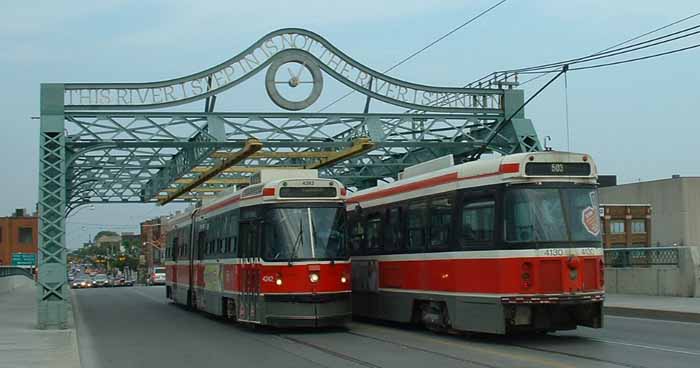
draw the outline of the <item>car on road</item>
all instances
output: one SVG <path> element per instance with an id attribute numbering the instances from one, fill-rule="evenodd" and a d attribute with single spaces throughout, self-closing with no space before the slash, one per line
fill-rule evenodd
<path id="1" fill-rule="evenodd" d="M 115 276 L 109 278 L 109 286 L 114 287 L 134 286 L 134 282 L 135 281 L 126 279 L 126 277 L 122 276 Z"/>
<path id="2" fill-rule="evenodd" d="M 109 286 L 112 287 L 117 287 L 122 286 L 122 279 L 119 277 L 114 276 L 110 276 L 109 279 Z"/>
<path id="3" fill-rule="evenodd" d="M 166 276 L 165 267 L 154 267 L 153 270 L 149 276 L 147 280 L 147 284 L 150 286 L 151 285 L 164 285 L 166 280 Z"/>
<path id="4" fill-rule="evenodd" d="M 110 286 L 108 277 L 104 274 L 97 274 L 93 279 L 93 286 L 96 287 L 106 287 Z"/>
<path id="5" fill-rule="evenodd" d="M 93 283 L 91 279 L 89 277 L 83 276 L 78 276 L 71 284 L 71 288 L 89 288 L 93 287 Z"/>

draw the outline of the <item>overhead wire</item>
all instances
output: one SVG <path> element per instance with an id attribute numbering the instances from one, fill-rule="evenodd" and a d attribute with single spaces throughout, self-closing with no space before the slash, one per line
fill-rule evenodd
<path id="1" fill-rule="evenodd" d="M 570 141 L 570 131 L 569 110 L 568 87 L 568 79 L 567 72 L 564 72 L 564 88 L 565 110 L 565 122 L 566 128 L 567 148 L 567 152 L 571 152 Z"/>
<path id="2" fill-rule="evenodd" d="M 700 44 L 696 44 L 690 46 L 672 50 L 651 55 L 623 60 L 619 61 L 600 64 L 595 65 L 572 68 L 569 70 L 582 70 L 591 69 L 610 66 L 622 64 L 644 60 L 658 57 L 676 53 L 693 49 L 700 47 Z"/>
<path id="3" fill-rule="evenodd" d="M 485 10 L 474 16 L 465 22 L 454 28 L 445 34 L 439 37 L 422 48 L 414 52 L 390 67 L 381 73 L 387 73 L 391 71 L 415 57 L 456 32 L 461 29 L 480 18 L 507 1 L 508 0 L 501 0 Z M 352 90 L 328 104 L 319 110 L 317 112 L 322 112 L 344 99 L 353 94 L 356 90 Z"/>
<path id="4" fill-rule="evenodd" d="M 664 29 L 668 28 L 685 21 L 691 19 L 700 15 L 700 11 L 691 15 L 663 26 L 657 28 L 642 34 L 621 42 L 599 51 L 598 53 L 601 53 L 636 40 L 657 32 Z"/>
<path id="5" fill-rule="evenodd" d="M 491 73 L 466 85 L 472 85 L 489 80 L 493 76 L 500 73 L 535 74 L 539 72 L 523 73 L 527 70 L 538 70 L 550 67 L 559 67 L 565 64 L 571 64 L 586 59 L 606 54 L 610 54 L 637 46 L 663 39 L 695 29 L 700 26 L 693 26 L 662 36 L 645 41 L 632 45 L 620 48 L 618 47 L 642 38 L 649 35 L 699 16 L 700 16 L 700 11 L 688 16 L 644 33 L 625 40 L 608 47 L 595 53 L 581 57 L 557 62 L 522 68 L 503 70 Z M 559 69 L 547 71 L 547 73 L 554 73 Z M 633 50 L 627 50 L 630 52 L 640 50 L 637 49 Z M 531 81 L 531 80 L 521 83 L 521 85 Z M 685 37 L 673 38 L 674 40 Z M 531 78 L 534 80 L 539 78 Z"/>
<path id="6" fill-rule="evenodd" d="M 544 64 L 540 67 L 532 67 L 506 71 L 509 72 L 526 73 L 544 69 L 556 68 L 566 64 L 567 65 L 579 64 L 601 59 L 617 56 L 628 53 L 633 52 L 689 37 L 700 33 L 700 30 L 665 40 L 656 42 L 655 41 L 695 29 L 700 28 L 700 24 L 671 34 L 662 36 L 661 36 L 654 39 L 612 50 L 596 55 L 595 54 L 584 57 L 569 60 L 557 63 L 548 64 Z"/>
<path id="7" fill-rule="evenodd" d="M 586 56 L 563 61 L 524 68 L 505 70 L 489 74 L 466 85 L 464 87 L 474 86 L 475 85 L 489 79 L 499 73 L 528 74 L 537 74 L 537 75 L 518 84 L 520 86 L 533 82 L 549 74 L 559 72 L 562 65 L 578 64 L 608 57 L 616 56 L 650 47 L 655 46 L 674 41 L 700 33 L 700 31 L 682 35 L 681 34 L 700 28 L 700 25 L 695 25 L 664 35 L 648 40 L 624 47 L 618 47 L 643 38 L 649 35 L 699 16 L 700 16 L 700 11 L 688 16 L 615 44 L 597 52 Z M 606 63 L 585 67 L 573 67 L 569 70 L 580 70 L 615 65 L 674 53 L 694 48 L 694 46 L 657 54 L 610 63 Z M 547 70 L 537 69 L 533 69 L 538 67 L 543 68 L 552 68 Z M 666 39 L 677 35 L 681 35 L 670 39 Z M 440 102 L 450 103 L 450 100 Z"/>

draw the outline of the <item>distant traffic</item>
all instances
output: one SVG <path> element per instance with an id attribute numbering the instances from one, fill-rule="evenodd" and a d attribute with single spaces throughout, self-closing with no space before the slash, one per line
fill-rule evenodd
<path id="1" fill-rule="evenodd" d="M 72 289 L 84 289 L 110 287 L 119 287 L 134 286 L 135 282 L 133 279 L 127 278 L 125 274 L 119 273 L 111 274 L 99 273 L 101 270 L 90 269 L 88 265 L 81 265 L 71 269 L 68 276 L 68 280 Z"/>

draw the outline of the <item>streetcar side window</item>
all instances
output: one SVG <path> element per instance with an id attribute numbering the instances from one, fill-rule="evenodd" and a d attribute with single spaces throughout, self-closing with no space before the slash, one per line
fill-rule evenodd
<path id="1" fill-rule="evenodd" d="M 384 236 L 383 251 L 390 253 L 399 250 L 403 247 L 403 233 L 401 225 L 402 213 L 403 212 L 401 207 L 395 207 L 387 209 L 387 220 L 384 227 Z"/>
<path id="2" fill-rule="evenodd" d="M 258 241 L 259 243 L 259 227 L 257 223 L 241 223 L 240 227 L 241 245 L 240 243 L 241 251 L 241 256 L 244 258 L 253 258 L 259 256 L 258 252 L 259 248 Z"/>
<path id="3" fill-rule="evenodd" d="M 411 251 L 423 250 L 425 247 L 425 242 L 427 223 L 427 211 L 428 207 L 427 202 L 422 201 L 420 202 L 416 202 L 409 204 L 408 209 L 408 250 Z"/>
<path id="4" fill-rule="evenodd" d="M 495 202 L 492 200 L 481 200 L 465 203 L 462 208 L 461 225 L 461 231 L 460 242 L 463 247 L 469 247 L 487 244 L 492 242 L 494 237 L 494 226 Z"/>
<path id="5" fill-rule="evenodd" d="M 227 239 L 226 244 L 226 248 L 225 252 L 235 256 L 237 253 L 237 248 L 238 226 L 238 213 L 234 212 L 228 216 L 227 215 L 226 230 Z"/>
<path id="6" fill-rule="evenodd" d="M 357 215 L 351 218 L 350 225 L 350 240 L 352 251 L 352 255 L 363 255 L 363 250 L 362 245 L 364 238 L 364 228 L 361 216 Z"/>
<path id="7" fill-rule="evenodd" d="M 380 213 L 375 213 L 368 216 L 366 228 L 367 240 L 367 249 L 369 253 L 376 253 L 381 247 L 381 225 L 382 219 Z"/>
<path id="8" fill-rule="evenodd" d="M 232 248 L 232 237 L 228 236 L 230 237 L 226 237 L 225 242 L 224 249 L 224 253 L 228 254 L 229 253 L 231 252 Z"/>
<path id="9" fill-rule="evenodd" d="M 444 250 L 449 246 L 452 223 L 453 200 L 450 198 L 439 198 L 431 200 L 430 215 L 430 243 L 429 245 L 431 250 Z"/>
<path id="10" fill-rule="evenodd" d="M 172 240 L 171 244 L 173 245 L 169 248 L 168 247 L 169 254 L 172 255 L 172 258 L 175 262 L 176 258 L 176 254 L 173 251 L 173 249 L 177 249 L 178 247 L 178 243 L 179 239 L 180 238 L 176 237 Z"/>
<path id="11" fill-rule="evenodd" d="M 200 230 L 198 235 L 197 248 L 196 246 L 197 251 L 196 258 L 201 260 L 204 256 L 204 255 L 206 248 L 206 241 L 207 235 L 206 231 L 202 230 Z"/>

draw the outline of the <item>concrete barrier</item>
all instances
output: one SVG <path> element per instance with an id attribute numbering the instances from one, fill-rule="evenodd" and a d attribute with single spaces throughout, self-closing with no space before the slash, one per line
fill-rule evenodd
<path id="1" fill-rule="evenodd" d="M 34 280 L 29 279 L 25 276 L 7 276 L 5 277 L 0 277 L 0 294 L 8 293 L 18 288 L 29 286 L 33 286 L 35 284 Z"/>
<path id="2" fill-rule="evenodd" d="M 630 294 L 660 296 L 695 297 L 700 297 L 700 250 L 696 247 L 679 247 L 679 258 L 677 266 L 670 266 L 666 265 L 660 266 L 636 267 L 606 267 L 606 292 L 614 294 Z"/>

